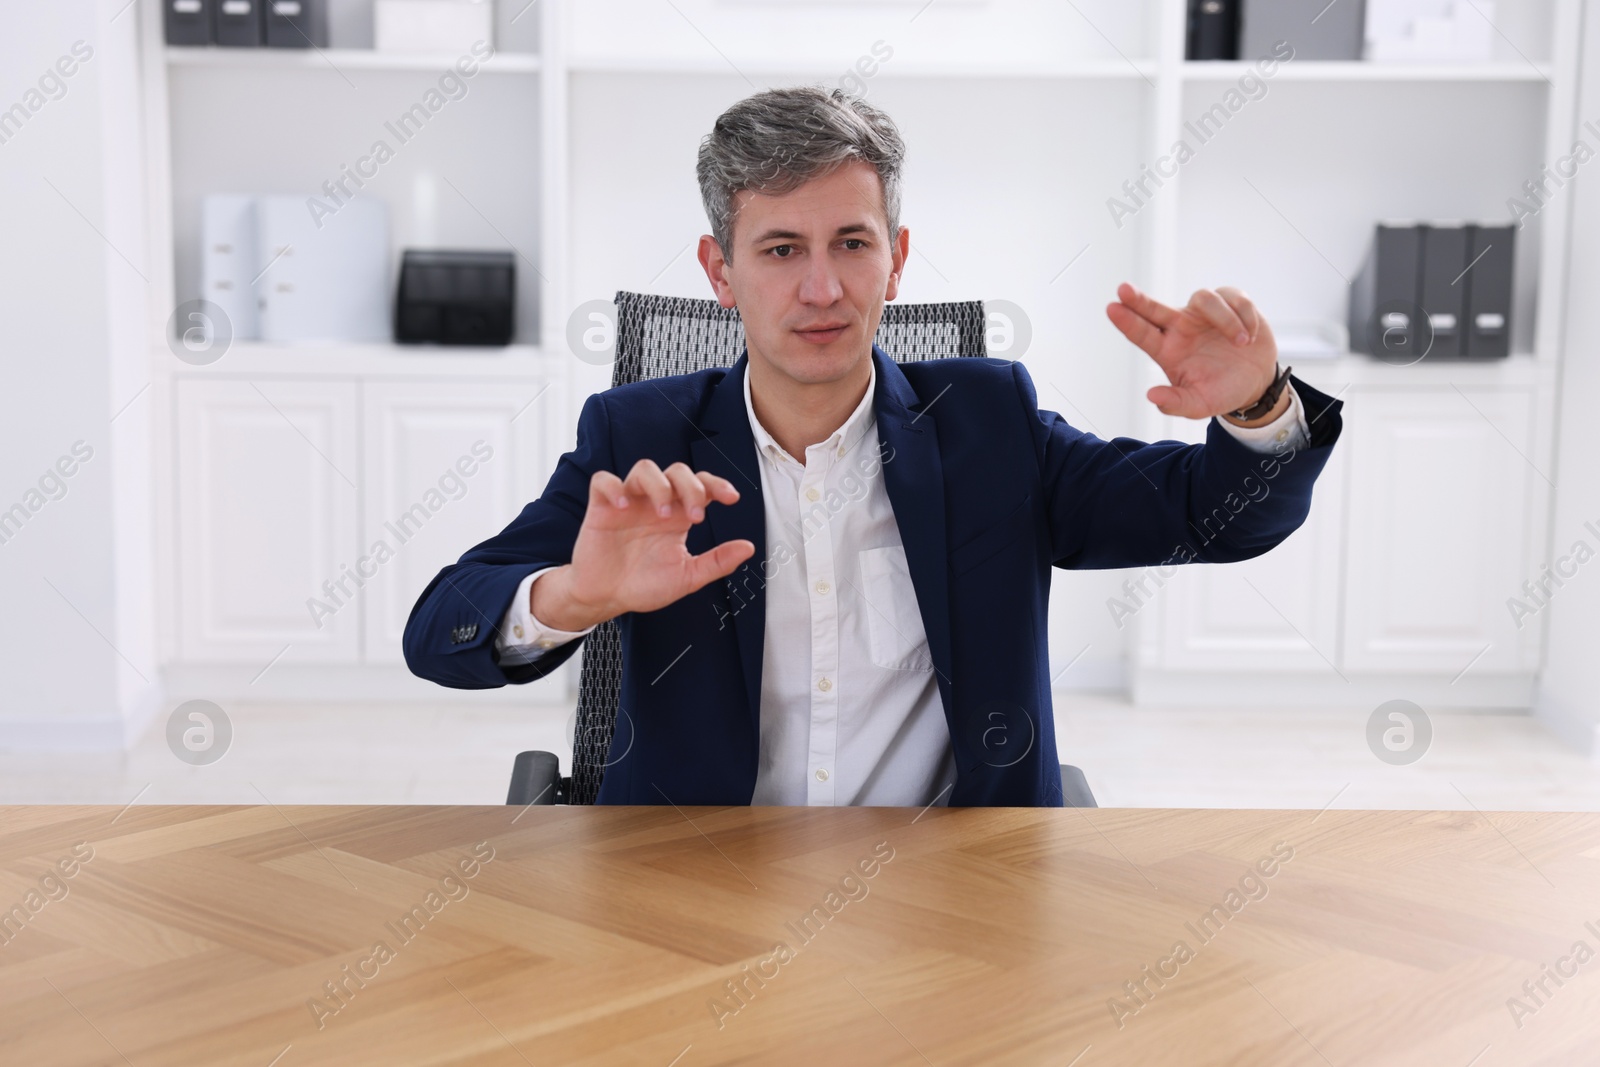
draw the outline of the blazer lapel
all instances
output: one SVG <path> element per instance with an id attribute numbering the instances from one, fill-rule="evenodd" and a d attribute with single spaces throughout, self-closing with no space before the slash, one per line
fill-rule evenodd
<path id="1" fill-rule="evenodd" d="M 707 508 L 705 521 L 716 545 L 734 539 L 749 539 L 755 546 L 755 554 L 725 580 L 746 687 L 752 729 L 759 737 L 759 711 L 763 656 L 765 600 L 763 570 L 766 557 L 765 513 L 758 459 L 744 399 L 744 375 L 748 360 L 747 350 L 713 389 L 700 426 L 702 436 L 690 443 L 694 469 L 708 471 L 732 482 L 739 492 L 739 499 L 732 505 L 715 504 Z"/>
<path id="2" fill-rule="evenodd" d="M 938 397 L 919 398 L 896 362 L 874 343 L 877 378 L 875 410 L 883 460 L 882 473 L 899 530 L 939 686 L 947 711 L 952 707 L 951 664 L 944 482 L 935 420 L 928 408 Z"/>

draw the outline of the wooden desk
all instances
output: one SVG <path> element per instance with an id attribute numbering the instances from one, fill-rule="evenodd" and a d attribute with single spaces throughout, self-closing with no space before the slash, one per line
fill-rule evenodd
<path id="1" fill-rule="evenodd" d="M 1600 953 L 1600 814 L 1012 809 L 871 809 L 266 807 L 37 807 L 0 810 L 0 909 L 20 904 L 0 942 L 0 1064 L 82 1067 L 618 1064 L 677 1067 L 713 1064 L 1032 1065 L 1592 1065 L 1600 1062 L 1600 956 L 1571 957 L 1576 942 Z M 1571 974 L 1530 998 L 1547 965 Z"/>

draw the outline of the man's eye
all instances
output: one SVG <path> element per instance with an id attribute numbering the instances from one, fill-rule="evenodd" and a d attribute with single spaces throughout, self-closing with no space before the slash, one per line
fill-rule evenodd
<path id="1" fill-rule="evenodd" d="M 769 255 L 776 253 L 781 249 L 791 249 L 794 247 L 790 245 L 779 245 L 767 250 Z M 785 255 L 781 255 L 779 256 L 775 256 L 775 258 L 789 258 Z"/>
<path id="2" fill-rule="evenodd" d="M 865 247 L 865 241 L 862 239 L 851 238 L 846 240 Z"/>

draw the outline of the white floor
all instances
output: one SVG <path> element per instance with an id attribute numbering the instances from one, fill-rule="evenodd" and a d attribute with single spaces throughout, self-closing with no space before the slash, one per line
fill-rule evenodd
<path id="1" fill-rule="evenodd" d="M 1600 764 L 1569 750 L 1528 716 L 1464 713 L 1433 716 L 1434 741 L 1424 757 L 1408 767 L 1388 766 L 1368 751 L 1364 727 L 1371 709 L 1243 711 L 1132 707 L 1119 695 L 1062 692 L 1055 696 L 1060 760 L 1083 768 L 1102 807 L 1380 808 L 1514 810 L 1600 810 Z M 465 705 L 259 705 L 229 706 L 234 735 L 225 757 L 208 766 L 186 766 L 167 749 L 162 722 L 125 755 L 0 755 L 0 803 L 338 803 L 503 804 L 513 754 L 528 747 L 556 751 L 568 768 L 568 706 L 505 708 Z"/>

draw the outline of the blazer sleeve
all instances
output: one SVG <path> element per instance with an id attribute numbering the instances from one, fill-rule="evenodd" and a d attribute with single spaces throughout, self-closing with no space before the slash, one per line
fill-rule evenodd
<path id="1" fill-rule="evenodd" d="M 1291 373 L 1290 379 L 1305 408 L 1311 438 L 1305 446 L 1266 453 L 1250 449 L 1211 417 L 1203 444 L 1164 440 L 1149 443 L 1125 436 L 1104 440 L 1073 427 L 1057 412 L 1038 409 L 1035 386 L 1022 363 L 1012 363 L 1014 378 L 1031 434 L 1045 500 L 1053 565 L 1067 569 L 1097 569 L 1193 562 L 1237 562 L 1259 556 L 1282 542 L 1304 522 L 1310 507 L 1313 486 L 1342 430 L 1342 402 L 1314 389 Z"/>
<path id="2" fill-rule="evenodd" d="M 491 688 L 543 678 L 572 656 L 583 642 L 581 637 L 549 649 L 532 662 L 500 665 L 495 649 L 495 637 L 522 579 L 538 570 L 568 563 L 587 508 L 590 481 L 597 470 L 614 468 L 609 418 L 602 393 L 589 396 L 579 416 L 575 449 L 562 455 L 541 496 L 525 506 L 516 519 L 495 536 L 468 550 L 457 562 L 442 569 L 420 595 L 409 616 L 402 639 L 406 664 L 414 674 L 447 687 L 469 689 Z"/>

